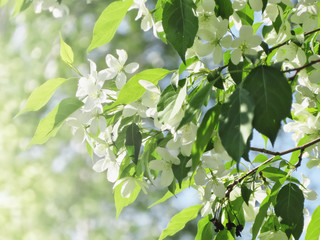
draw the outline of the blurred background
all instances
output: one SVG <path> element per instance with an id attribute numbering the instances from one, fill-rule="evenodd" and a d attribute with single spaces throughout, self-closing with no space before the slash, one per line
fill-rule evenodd
<path id="1" fill-rule="evenodd" d="M 27 98 L 34 89 L 49 79 L 59 77 L 78 77 L 60 60 L 59 53 L 60 46 L 59 31 L 63 38 L 73 49 L 75 56 L 75 64 L 84 76 L 89 72 L 88 58 L 96 62 L 99 70 L 105 68 L 105 57 L 107 53 L 116 54 L 115 49 L 125 49 L 128 53 L 128 62 L 137 61 L 140 65 L 140 70 L 147 68 L 160 68 L 175 69 L 181 62 L 171 47 L 154 38 L 151 30 L 147 32 L 140 31 L 140 21 L 134 21 L 138 10 L 130 11 L 121 25 L 114 39 L 108 44 L 92 51 L 88 57 L 86 50 L 90 43 L 94 24 L 100 14 L 110 1 L 93 0 L 88 5 L 86 0 L 71 0 L 62 2 L 69 7 L 69 13 L 60 18 L 54 18 L 48 10 L 35 15 L 33 5 L 16 16 L 12 18 L 13 0 L 0 9 L 0 161 L 0 239 L 20 240 L 57 239 L 85 240 L 90 239 L 123 239 L 128 240 L 133 239 L 146 240 L 157 239 L 161 232 L 165 228 L 172 216 L 181 210 L 197 203 L 198 197 L 195 191 L 184 191 L 178 197 L 149 209 L 147 207 L 160 198 L 165 192 L 153 188 L 147 197 L 142 193 L 134 204 L 124 209 L 117 222 L 111 184 L 107 181 L 104 173 L 98 174 L 92 170 L 92 161 L 79 143 L 71 139 L 72 135 L 71 130 L 68 126 L 64 126 L 55 137 L 48 141 L 45 145 L 26 148 L 34 133 L 39 120 L 43 117 L 63 98 L 74 95 L 77 88 L 77 80 L 69 81 L 59 88 L 48 105 L 38 112 L 25 113 L 17 118 L 13 118 L 24 105 Z M 197 220 L 188 223 L 185 229 L 171 239 L 195 239 Z M 276 143 L 275 149 L 283 150 L 293 146 L 290 135 L 281 134 L 281 138 Z M 260 136 L 255 136 L 253 146 L 263 147 L 264 143 Z M 300 171 L 309 176 L 315 175 L 303 166 Z M 311 211 L 320 203 L 316 202 L 308 203 Z M 249 228 L 245 228 L 243 240 L 249 238 Z M 312 183 L 309 187 L 319 192 Z"/>
<path id="2" fill-rule="evenodd" d="M 129 61 L 138 61 L 142 69 L 148 67 L 159 67 L 176 68 L 179 64 L 177 56 L 172 49 L 164 46 L 161 41 L 153 38 L 152 31 L 145 33 L 140 30 L 140 22 L 134 22 L 138 10 L 131 11 L 122 24 L 115 39 L 109 44 L 95 50 L 87 57 L 86 50 L 90 43 L 94 24 L 100 14 L 109 3 L 108 1 L 91 1 L 90 5 L 84 0 L 63 1 L 69 8 L 69 14 L 55 19 L 48 10 L 35 15 L 33 5 L 15 17 L 11 16 L 14 5 L 13 0 L 0 9 L 0 141 L 0 239 L 16 240 L 65 239 L 79 240 L 92 239 L 96 240 L 103 239 L 157 239 L 173 215 L 187 206 L 192 205 L 193 200 L 186 204 L 177 203 L 175 199 L 164 204 L 148 209 L 148 207 L 165 193 L 154 189 L 147 199 L 142 193 L 136 203 L 124 209 L 117 222 L 111 185 L 106 178 L 105 173 L 99 174 L 92 170 L 92 162 L 79 143 L 73 141 L 71 130 L 68 126 L 64 126 L 55 137 L 42 146 L 34 146 L 25 150 L 34 133 L 39 120 L 43 117 L 63 98 L 74 95 L 77 87 L 77 80 L 71 80 L 61 87 L 46 107 L 38 112 L 25 113 L 17 118 L 13 118 L 24 105 L 27 98 L 34 89 L 49 79 L 59 77 L 77 77 L 60 59 L 59 54 L 60 44 L 59 31 L 67 43 L 73 48 L 75 56 L 75 64 L 84 75 L 89 71 L 88 57 L 96 62 L 99 69 L 106 68 L 105 59 L 107 52 L 116 55 L 115 49 L 125 49 L 128 53 Z M 196 221 L 187 226 L 186 231 L 174 239 L 192 239 L 196 231 Z M 194 192 L 188 198 L 199 199 Z"/>

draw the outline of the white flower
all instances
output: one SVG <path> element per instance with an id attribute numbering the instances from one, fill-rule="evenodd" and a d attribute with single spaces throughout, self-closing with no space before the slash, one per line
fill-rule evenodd
<path id="1" fill-rule="evenodd" d="M 96 108 L 100 108 L 100 112 L 102 112 L 102 104 L 108 102 L 107 97 L 107 91 L 103 90 L 102 88 L 105 81 L 106 80 L 110 77 L 110 75 L 108 71 L 104 70 L 97 72 L 96 65 L 93 61 L 89 60 L 90 66 L 90 72 L 87 77 L 82 77 L 79 79 L 78 88 L 76 93 L 76 97 L 77 97 L 85 103 L 84 107 L 82 109 L 85 111 L 92 111 L 92 109 Z"/>
<path id="2" fill-rule="evenodd" d="M 63 4 L 59 4 L 56 0 L 35 0 L 33 1 L 35 12 L 37 14 L 42 12 L 42 10 L 49 10 L 55 18 L 60 18 L 69 13 L 69 10 L 67 6 Z"/>
<path id="3" fill-rule="evenodd" d="M 150 170 L 151 169 L 159 171 L 162 171 L 161 175 L 160 184 L 164 187 L 165 187 L 169 186 L 172 182 L 174 178 L 173 172 L 172 169 L 172 164 L 179 165 L 180 163 L 180 159 L 176 156 L 172 155 L 167 149 L 159 147 L 157 147 L 156 152 L 161 156 L 161 160 L 154 160 L 149 163 Z"/>
<path id="4" fill-rule="evenodd" d="M 300 188 L 302 191 L 305 199 L 312 200 L 316 200 L 318 196 L 316 192 L 311 189 L 306 188 L 310 183 L 310 180 L 306 175 L 302 174 L 301 173 L 302 177 L 302 184 L 305 188 L 302 188 L 300 185 Z"/>
<path id="5" fill-rule="evenodd" d="M 195 51 L 199 57 L 203 57 L 213 53 L 214 64 L 218 64 L 222 60 L 223 54 L 222 46 L 227 48 L 230 45 L 225 45 L 225 42 L 230 42 L 230 40 L 226 41 L 223 37 L 226 33 L 228 29 L 228 22 L 225 18 L 223 21 L 221 17 L 217 18 L 214 15 L 210 20 L 210 26 L 208 22 L 208 28 L 200 28 L 197 34 L 202 40 L 196 39 L 193 46 Z"/>
<path id="6" fill-rule="evenodd" d="M 121 189 L 121 193 L 122 197 L 127 198 L 129 198 L 131 194 L 135 189 L 136 187 L 140 187 L 145 194 L 147 194 L 146 188 L 148 188 L 148 187 L 147 183 L 143 182 L 143 181 L 133 177 L 127 177 L 119 179 L 114 185 L 113 188 L 114 189 L 120 184 L 122 184 Z"/>
<path id="7" fill-rule="evenodd" d="M 139 68 L 139 64 L 135 62 L 125 65 L 126 62 L 128 57 L 126 51 L 124 50 L 119 50 L 117 49 L 116 51 L 119 58 L 117 59 L 112 55 L 111 54 L 107 54 L 106 59 L 106 63 L 109 68 L 106 69 L 110 75 L 110 79 L 117 77 L 116 78 L 116 85 L 118 89 L 120 89 L 125 85 L 127 78 L 125 74 L 126 73 L 133 73 Z"/>
<path id="8" fill-rule="evenodd" d="M 134 2 L 132 6 L 131 6 L 129 10 L 134 9 L 138 9 L 138 13 L 135 19 L 136 20 L 142 18 L 141 24 L 141 28 L 143 31 L 147 31 L 151 29 L 153 26 L 153 34 L 157 39 L 158 37 L 157 32 L 163 32 L 162 23 L 163 22 L 159 22 L 155 23 L 154 22 L 152 15 L 149 10 L 146 6 L 145 4 L 147 0 L 134 0 Z"/>
<path id="9" fill-rule="evenodd" d="M 253 28 L 250 26 L 246 26 L 246 25 L 241 27 L 239 34 L 239 38 L 234 39 L 231 44 L 231 48 L 236 48 L 232 51 L 231 56 L 231 61 L 236 65 L 239 63 L 243 54 L 247 54 L 252 55 L 256 54 L 256 51 L 252 49 L 260 45 L 261 41 L 261 37 L 256 35 L 253 35 Z"/>
<path id="10" fill-rule="evenodd" d="M 105 145 L 106 146 L 100 145 L 99 145 L 94 149 L 95 155 L 96 153 L 99 157 L 103 157 L 94 164 L 93 169 L 94 170 L 99 173 L 107 170 L 107 177 L 108 181 L 113 182 L 114 182 L 118 179 L 119 175 L 120 165 L 126 155 L 126 151 L 123 151 L 120 155 L 116 157 L 111 148 Z M 105 151 L 102 150 L 104 149 Z"/>

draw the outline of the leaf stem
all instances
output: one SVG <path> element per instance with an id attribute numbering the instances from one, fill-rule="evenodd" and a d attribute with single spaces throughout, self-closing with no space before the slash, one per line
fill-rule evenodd
<path id="1" fill-rule="evenodd" d="M 274 155 L 275 153 L 276 155 L 270 158 L 256 167 L 254 168 L 238 179 L 234 180 L 232 183 L 227 186 L 227 190 L 225 195 L 227 199 L 228 198 L 235 185 L 242 182 L 245 178 L 256 172 L 260 167 L 272 161 L 276 156 L 277 155 L 281 156 L 298 150 L 301 150 L 299 157 L 299 161 L 296 166 L 297 167 L 299 167 L 301 163 L 302 159 L 302 154 L 304 150 L 304 149 L 317 143 L 320 142 L 320 137 L 310 142 L 303 145 L 299 146 L 280 152 L 274 152 L 266 150 L 262 152 Z M 250 149 L 255 151 L 259 150 L 260 151 L 262 149 L 256 148 L 252 149 L 251 147 Z"/>

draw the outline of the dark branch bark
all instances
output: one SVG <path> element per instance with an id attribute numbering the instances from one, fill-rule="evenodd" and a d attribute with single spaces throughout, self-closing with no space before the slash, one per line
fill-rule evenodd
<path id="1" fill-rule="evenodd" d="M 259 168 L 260 167 L 272 161 L 275 157 L 275 156 L 279 156 L 283 155 L 299 150 L 301 151 L 299 157 L 299 161 L 296 166 L 296 167 L 300 166 L 302 159 L 302 154 L 304 150 L 304 149 L 317 143 L 320 142 L 320 137 L 308 143 L 301 146 L 296 147 L 280 152 L 274 152 L 267 150 L 263 151 L 259 148 L 254 148 L 251 150 L 258 151 L 259 151 L 270 154 L 275 155 L 248 172 L 243 176 L 238 179 L 234 180 L 231 184 L 228 185 L 227 190 L 225 196 L 228 198 L 235 185 L 242 182 L 245 178 L 256 172 Z"/>

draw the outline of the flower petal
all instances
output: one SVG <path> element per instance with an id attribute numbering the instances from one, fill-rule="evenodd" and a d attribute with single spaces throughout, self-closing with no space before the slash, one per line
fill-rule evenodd
<path id="1" fill-rule="evenodd" d="M 126 71 L 124 72 L 130 73 L 130 74 L 135 72 L 139 67 L 139 64 L 135 62 L 131 63 L 125 66 L 124 70 Z"/>

